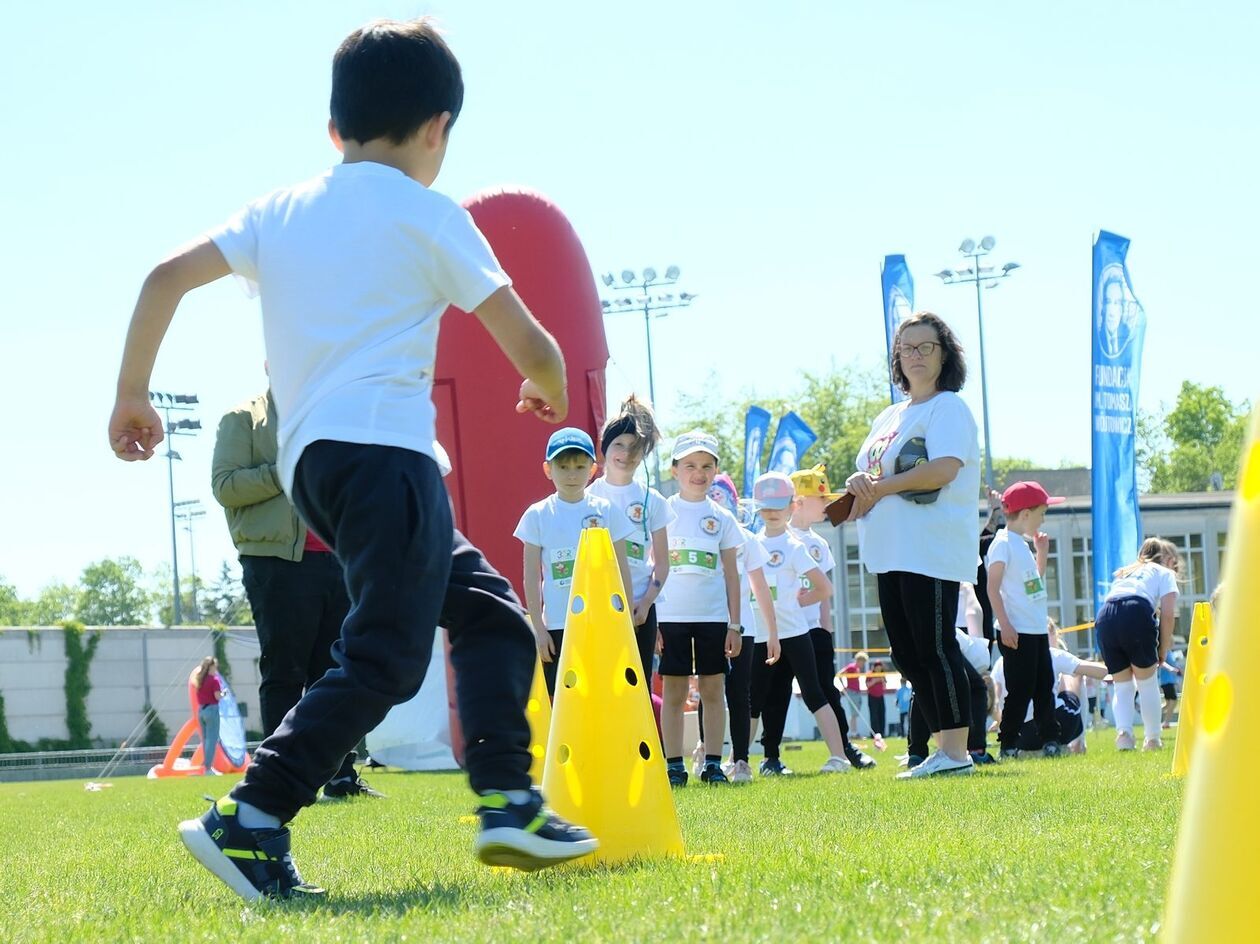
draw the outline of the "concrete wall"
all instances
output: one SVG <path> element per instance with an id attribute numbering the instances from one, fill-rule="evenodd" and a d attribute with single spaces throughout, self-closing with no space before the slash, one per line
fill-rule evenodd
<path id="1" fill-rule="evenodd" d="M 89 669 L 91 690 L 85 702 L 94 740 L 113 745 L 130 736 L 142 718 L 146 700 L 153 704 L 172 737 L 190 716 L 186 678 L 203 656 L 213 654 L 213 640 L 206 627 L 157 628 L 105 627 L 88 629 L 102 636 Z M 33 629 L 0 627 L 0 692 L 5 702 L 5 717 L 12 738 L 33 742 L 43 738 L 66 739 L 64 678 L 66 665 L 63 630 L 59 627 Z M 226 654 L 232 673 L 230 682 L 243 711 L 247 729 L 258 730 L 258 645 L 253 627 L 234 627 L 228 631 Z"/>

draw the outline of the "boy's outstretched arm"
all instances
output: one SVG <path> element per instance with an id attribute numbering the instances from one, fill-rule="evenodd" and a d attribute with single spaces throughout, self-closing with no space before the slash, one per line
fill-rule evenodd
<path id="1" fill-rule="evenodd" d="M 514 290 L 508 285 L 495 291 L 476 309 L 475 314 L 524 379 L 517 408 L 518 412 L 531 412 L 546 422 L 559 423 L 567 415 L 568 405 L 565 366 L 561 352 L 554 339 L 530 313 Z"/>
<path id="2" fill-rule="evenodd" d="M 127 333 L 117 387 L 115 404 L 109 423 L 110 444 L 117 457 L 126 461 L 147 460 L 164 437 L 160 418 L 149 401 L 148 389 L 158 350 L 180 300 L 188 291 L 230 274 L 231 270 L 219 249 L 208 239 L 202 238 L 160 262 L 145 279 Z"/>

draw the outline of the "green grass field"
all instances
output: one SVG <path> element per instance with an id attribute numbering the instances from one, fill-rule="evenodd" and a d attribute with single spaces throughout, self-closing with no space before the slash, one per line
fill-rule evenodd
<path id="1" fill-rule="evenodd" d="M 319 804 L 301 815 L 294 830 L 294 856 L 305 876 L 329 889 L 324 902 L 245 904 L 187 856 L 175 832 L 176 821 L 204 811 L 203 792 L 225 793 L 235 778 L 152 781 L 125 777 L 101 792 L 86 792 L 81 782 L 0 784 L 0 938 L 9 941 L 674 941 L 902 941 L 1128 941 L 1152 938 L 1158 929 L 1183 787 L 1168 776 L 1171 753 L 1119 755 L 1105 732 L 1094 738 L 1086 757 L 1008 762 L 968 778 L 910 783 L 894 781 L 896 740 L 875 771 L 827 777 L 810 775 L 719 790 L 694 784 L 675 794 L 688 853 L 721 853 L 714 861 L 666 860 L 608 868 L 570 867 L 528 875 L 487 870 L 471 857 L 473 797 L 458 774 L 377 774 L 369 779 L 390 798 Z M 814 770 L 825 758 L 820 744 L 784 756 L 799 771 Z"/>

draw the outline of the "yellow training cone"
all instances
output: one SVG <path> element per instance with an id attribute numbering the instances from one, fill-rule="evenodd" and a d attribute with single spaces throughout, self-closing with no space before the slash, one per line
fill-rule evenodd
<path id="1" fill-rule="evenodd" d="M 1169 942 L 1242 941 L 1254 939 L 1255 852 L 1260 846 L 1260 805 L 1256 801 L 1256 785 L 1260 775 L 1260 757 L 1254 745 L 1260 730 L 1260 688 L 1252 677 L 1260 660 L 1260 597 L 1252 583 L 1260 570 L 1260 409 L 1252 414 L 1250 435 L 1231 516 L 1222 601 L 1214 630 L 1193 764 L 1188 779 L 1164 924 L 1163 938 Z"/>
<path id="2" fill-rule="evenodd" d="M 526 711 L 530 729 L 530 747 L 531 759 L 530 776 L 533 783 L 539 786 L 542 781 L 544 757 L 551 722 L 552 710 L 551 703 L 546 686 L 545 678 L 540 658 L 536 658 L 536 668 Z"/>
<path id="3" fill-rule="evenodd" d="M 1183 678 L 1183 684 L 1172 768 L 1173 776 L 1185 776 L 1189 769 L 1198 729 L 1202 714 L 1202 705 L 1206 680 L 1212 623 L 1211 606 L 1207 603 L 1197 603 L 1194 608 Z"/>
<path id="4" fill-rule="evenodd" d="M 582 861 L 619 862 L 638 856 L 684 855 L 683 843 L 631 622 L 631 614 L 608 530 L 593 528 L 582 531 L 578 547 L 544 766 L 543 789 L 549 803 L 560 815 L 588 828 L 600 841 L 599 851 Z"/>

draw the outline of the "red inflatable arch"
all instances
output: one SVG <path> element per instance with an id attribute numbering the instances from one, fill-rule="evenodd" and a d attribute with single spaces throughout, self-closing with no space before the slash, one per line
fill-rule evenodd
<path id="1" fill-rule="evenodd" d="M 438 437 L 451 456 L 455 472 L 447 479 L 459 527 L 521 594 L 522 549 L 512 532 L 526 506 L 546 496 L 551 489 L 541 470 L 546 441 L 556 427 L 514 412 L 520 381 L 516 371 L 474 317 L 452 309 L 441 320 L 434 389 Z M 478 193 L 464 203 L 529 309 L 557 339 L 566 359 L 571 410 L 564 424 L 585 428 L 596 440 L 605 418 L 605 371 L 609 353 L 593 273 L 580 241 L 564 214 L 544 196 L 528 189 L 502 189 Z"/>
<path id="2" fill-rule="evenodd" d="M 541 469 L 547 439 L 556 427 L 514 412 L 521 378 L 473 315 L 450 309 L 441 320 L 433 397 L 437 415 L 437 437 L 450 454 L 454 471 L 447 479 L 458 528 L 484 552 L 491 564 L 512 582 L 522 600 L 522 547 L 511 533 L 525 508 L 552 490 Z M 570 408 L 565 424 L 581 427 L 597 439 L 605 419 L 605 371 L 608 353 L 599 300 L 589 262 L 576 233 L 562 212 L 541 194 L 525 189 L 502 189 L 478 193 L 464 203 L 529 309 L 558 341 L 566 360 Z M 463 765 L 464 743 L 455 702 L 455 681 L 450 666 L 448 644 L 447 674 L 451 740 L 454 757 Z"/>

